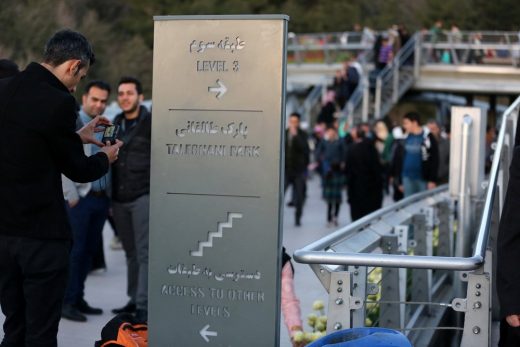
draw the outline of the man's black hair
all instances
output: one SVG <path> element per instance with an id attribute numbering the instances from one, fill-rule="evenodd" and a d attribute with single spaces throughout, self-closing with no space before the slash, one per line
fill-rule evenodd
<path id="1" fill-rule="evenodd" d="M 405 114 L 403 118 L 410 120 L 411 122 L 415 122 L 419 125 L 421 125 L 420 117 L 418 113 L 416 112 L 409 112 Z"/>
<path id="2" fill-rule="evenodd" d="M 431 119 L 428 119 L 426 124 L 436 124 L 439 128 L 440 130 L 442 127 L 439 121 L 433 118 L 429 118 Z"/>
<path id="3" fill-rule="evenodd" d="M 0 78 L 4 78 L 9 77 L 16 75 L 19 71 L 18 65 L 14 62 L 10 60 L 6 59 L 0 59 Z"/>
<path id="4" fill-rule="evenodd" d="M 365 123 L 360 124 L 355 127 L 356 134 L 359 139 L 364 139 L 366 138 L 366 134 L 363 128 Z"/>
<path id="5" fill-rule="evenodd" d="M 81 61 L 79 67 L 80 69 L 86 66 L 93 65 L 95 61 L 95 56 L 91 46 L 87 39 L 82 34 L 68 29 L 64 29 L 57 32 L 48 40 L 45 46 L 43 56 L 43 62 L 55 67 L 60 65 L 65 62 L 72 59 L 77 59 Z"/>
<path id="6" fill-rule="evenodd" d="M 297 112 L 292 112 L 290 115 L 290 117 L 295 117 L 299 119 L 299 120 L 301 119 L 301 115 Z"/>
<path id="7" fill-rule="evenodd" d="M 101 80 L 91 80 L 93 81 L 89 81 L 85 87 L 84 92 L 84 94 L 88 94 L 90 90 L 92 87 L 96 87 L 98 88 L 107 91 L 109 95 L 111 91 L 111 88 L 109 84 L 108 83 Z"/>
<path id="8" fill-rule="evenodd" d="M 141 83 L 137 78 L 129 76 L 125 76 L 121 78 L 118 83 L 118 87 L 122 84 L 130 83 L 134 84 L 139 95 L 143 94 L 142 84 Z"/>

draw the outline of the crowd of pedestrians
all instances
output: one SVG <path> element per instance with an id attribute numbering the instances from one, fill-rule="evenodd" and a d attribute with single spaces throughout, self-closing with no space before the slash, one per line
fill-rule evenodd
<path id="1" fill-rule="evenodd" d="M 449 130 L 441 126 L 438 121 L 431 119 L 424 123 L 418 112 L 408 112 L 402 116 L 401 124 L 391 127 L 387 121 L 379 120 L 372 125 L 365 122 L 348 129 L 348 123 L 340 124 L 337 117 L 333 115 L 330 122 L 325 122 L 327 118 L 319 119 L 311 136 L 307 135 L 294 120 L 300 120 L 300 114 L 291 114 L 288 133 L 299 134 L 286 138 L 286 189 L 291 183 L 293 187 L 292 198 L 287 205 L 296 207 L 295 225 L 300 227 L 306 189 L 306 181 L 314 172 L 319 176 L 322 189 L 322 197 L 326 205 L 326 225 L 330 227 L 339 226 L 338 217 L 342 202 L 346 200 L 350 208 L 351 221 L 355 221 L 380 208 L 385 195 L 391 195 L 395 201 L 448 182 L 449 172 Z M 294 163 L 310 163 L 306 166 L 298 165 L 298 174 L 294 174 Z M 309 143 L 304 146 L 304 138 Z M 287 144 L 293 142 L 291 146 Z"/>

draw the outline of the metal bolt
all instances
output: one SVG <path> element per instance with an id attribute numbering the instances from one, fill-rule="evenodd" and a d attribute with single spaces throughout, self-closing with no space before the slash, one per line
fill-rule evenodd
<path id="1" fill-rule="evenodd" d="M 357 283 L 353 283 L 353 287 L 354 289 L 358 287 L 358 284 Z"/>
<path id="2" fill-rule="evenodd" d="M 354 275 L 358 276 L 357 275 L 360 273 L 358 271 L 354 271 Z"/>
<path id="3" fill-rule="evenodd" d="M 482 307 L 482 306 L 481 302 L 478 302 L 478 301 L 474 303 L 473 307 L 476 309 L 478 309 Z"/>
<path id="4" fill-rule="evenodd" d="M 338 287 L 337 290 L 337 292 L 340 292 L 338 293 L 342 292 L 342 288 L 340 287 Z"/>
<path id="5" fill-rule="evenodd" d="M 343 281 L 342 280 L 338 280 L 337 283 L 338 285 L 342 285 L 343 283 Z"/>
<path id="6" fill-rule="evenodd" d="M 335 331 L 336 330 L 340 330 L 342 328 L 342 324 L 338 322 L 336 323 L 335 323 L 333 327 Z"/>
<path id="7" fill-rule="evenodd" d="M 475 334 L 479 334 L 480 332 L 480 328 L 477 326 L 476 326 L 472 328 L 473 333 Z"/>
<path id="8" fill-rule="evenodd" d="M 359 266 L 356 266 L 353 268 L 358 269 L 359 269 Z"/>
<path id="9" fill-rule="evenodd" d="M 337 298 L 335 301 L 336 304 L 339 305 L 343 304 L 343 302 L 344 302 L 342 298 Z"/>
<path id="10" fill-rule="evenodd" d="M 478 283 L 474 286 L 478 289 L 482 288 L 481 287 L 481 284 L 479 283 Z"/>
<path id="11" fill-rule="evenodd" d="M 480 291 L 476 291 L 475 293 L 475 297 L 476 295 L 477 297 L 481 295 Z"/>

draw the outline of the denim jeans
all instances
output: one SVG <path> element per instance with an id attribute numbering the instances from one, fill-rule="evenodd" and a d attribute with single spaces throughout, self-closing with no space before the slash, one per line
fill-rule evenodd
<path id="1" fill-rule="evenodd" d="M 425 180 L 421 179 L 414 179 L 407 177 L 403 177 L 404 195 L 406 197 L 408 197 L 414 194 L 419 192 L 424 191 L 427 189 L 427 183 Z"/>
<path id="2" fill-rule="evenodd" d="M 108 216 L 109 204 L 109 199 L 105 196 L 98 196 L 88 195 L 79 199 L 78 204 L 72 208 L 67 206 L 67 210 L 72 230 L 73 242 L 70 258 L 69 277 L 64 301 L 65 303 L 75 305 L 84 295 L 84 284 L 92 263 L 92 259 L 96 255 L 101 240 L 103 227 Z"/>

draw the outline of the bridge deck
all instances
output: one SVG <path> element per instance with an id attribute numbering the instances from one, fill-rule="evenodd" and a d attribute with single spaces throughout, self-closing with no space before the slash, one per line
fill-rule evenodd
<path id="1" fill-rule="evenodd" d="M 516 68 L 512 66 L 488 65 L 463 65 L 441 64 L 429 64 L 421 66 L 420 75 L 411 88 L 412 90 L 485 94 L 520 94 L 520 68 Z M 288 83 L 288 89 L 295 85 L 306 86 L 322 84 L 330 84 L 334 75 L 337 70 L 341 69 L 341 64 L 289 64 L 287 69 Z"/>
<path id="2" fill-rule="evenodd" d="M 489 94 L 516 94 L 520 93 L 520 69 L 508 66 L 463 65 L 432 64 L 421 66 L 419 79 L 413 84 L 412 89 L 419 90 L 450 92 L 465 92 Z"/>

